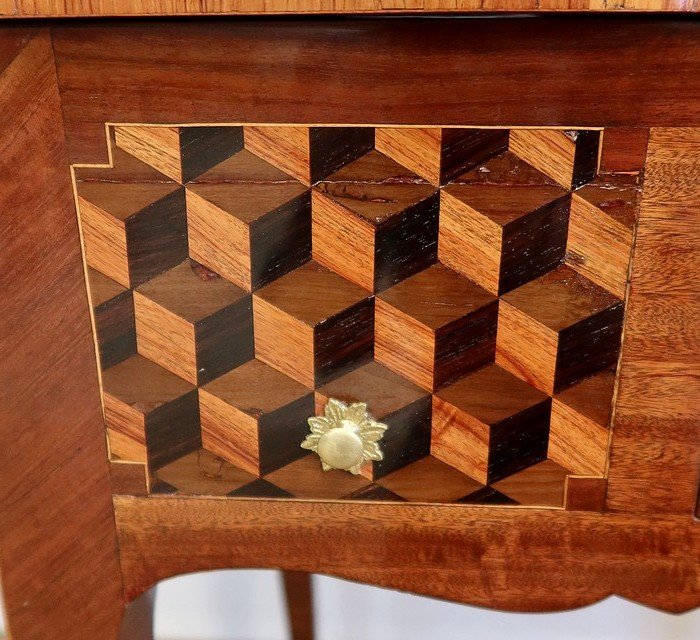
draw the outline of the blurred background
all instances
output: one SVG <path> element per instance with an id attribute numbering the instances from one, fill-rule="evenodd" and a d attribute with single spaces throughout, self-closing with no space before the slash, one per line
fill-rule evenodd
<path id="1" fill-rule="evenodd" d="M 463 639 L 514 640 L 689 640 L 700 638 L 700 609 L 681 615 L 669 615 L 614 597 L 583 609 L 553 614 L 522 614 L 506 613 L 449 603 L 321 576 L 314 576 L 317 640 L 459 640 Z M 288 634 L 280 573 L 274 571 L 246 570 L 209 572 L 175 578 L 161 583 L 158 590 L 156 617 L 156 640 L 287 640 Z"/>

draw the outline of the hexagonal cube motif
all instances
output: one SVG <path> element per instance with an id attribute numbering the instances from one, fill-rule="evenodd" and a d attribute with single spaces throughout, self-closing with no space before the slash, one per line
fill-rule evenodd
<path id="1" fill-rule="evenodd" d="M 375 344 L 375 357 L 377 361 L 427 390 L 433 391 L 494 359 L 498 304 L 497 299 L 479 286 L 440 264 L 436 264 L 378 295 L 376 299 Z"/>
<path id="2" fill-rule="evenodd" d="M 314 400 L 312 390 L 257 360 L 251 360 L 202 387 L 200 391 L 200 407 L 203 447 L 239 467 L 257 476 L 264 475 L 291 462 L 305 454 L 300 446 L 308 430 L 307 419 L 314 414 Z"/>
<path id="3" fill-rule="evenodd" d="M 548 457 L 576 474 L 598 476 L 604 475 L 606 468 L 615 377 L 614 371 L 610 369 L 595 375 L 555 395 L 553 399 Z"/>
<path id="4" fill-rule="evenodd" d="M 94 269 L 89 269 L 88 278 L 94 315 L 96 335 L 101 367 L 106 369 L 136 353 L 136 335 L 133 296 L 132 291 L 123 287 Z"/>
<path id="5" fill-rule="evenodd" d="M 562 266 L 503 296 L 500 302 L 496 357 L 496 363 L 545 392 L 552 394 L 587 376 L 613 365 L 618 358 L 624 311 L 623 302 L 566 266 Z"/>
<path id="6" fill-rule="evenodd" d="M 311 206 L 309 190 L 301 183 L 244 149 L 201 175 L 188 185 L 186 191 L 190 256 L 247 291 L 258 288 L 306 262 L 311 256 Z"/>
<path id="7" fill-rule="evenodd" d="M 266 481 L 282 489 L 292 496 L 299 498 L 328 499 L 337 499 L 352 495 L 372 487 L 371 482 L 363 476 L 351 474 L 345 471 L 337 470 L 322 471 L 321 463 L 316 455 L 309 454 L 265 476 Z"/>
<path id="8" fill-rule="evenodd" d="M 492 484 L 494 489 L 514 500 L 517 504 L 529 506 L 556 507 L 564 507 L 565 490 L 569 471 L 550 460 L 545 460 Z"/>
<path id="9" fill-rule="evenodd" d="M 551 402 L 549 397 L 496 365 L 489 365 L 441 390 L 433 397 L 432 455 L 456 468 L 483 484 L 489 484 L 547 458 Z"/>
<path id="10" fill-rule="evenodd" d="M 187 235 L 184 190 L 173 183 L 126 183 L 86 182 L 78 185 L 78 206 L 82 227 L 86 259 L 89 266 L 99 271 L 125 287 L 131 288 L 174 266 L 187 257 Z"/>
<path id="11" fill-rule="evenodd" d="M 114 132 L 116 145 L 181 184 L 193 179 L 243 148 L 243 128 L 239 126 L 194 126 L 180 127 L 158 126 L 116 126 Z"/>
<path id="12" fill-rule="evenodd" d="M 520 160 L 510 152 L 506 152 L 460 176 L 441 191 L 440 231 L 438 255 L 441 262 L 469 278 L 495 295 L 501 295 L 541 275 L 563 262 L 567 238 L 570 198 L 567 192 L 546 176 Z"/>
<path id="13" fill-rule="evenodd" d="M 377 128 L 376 133 L 376 148 L 434 185 L 441 185 L 468 169 L 507 149 L 508 143 L 508 129 L 441 128 L 407 128 Z"/>
<path id="14" fill-rule="evenodd" d="M 371 292 L 382 290 L 436 262 L 437 249 L 439 198 L 436 189 L 377 151 L 372 151 L 332 174 L 314 188 L 312 203 L 313 256 L 315 260 Z"/>
<path id="15" fill-rule="evenodd" d="M 155 475 L 158 481 L 162 482 L 175 489 L 177 493 L 185 495 L 217 495 L 222 496 L 241 488 L 247 485 L 255 480 L 255 476 L 231 464 L 203 448 L 192 452 L 164 466 L 156 471 Z"/>
<path id="16" fill-rule="evenodd" d="M 598 161 L 598 150 L 600 139 L 600 131 L 592 130 L 523 129 L 515 129 L 510 132 L 508 149 L 523 160 L 555 180 L 566 189 L 574 189 L 593 179 L 596 173 Z"/>
<path id="17" fill-rule="evenodd" d="M 483 485 L 451 466 L 439 460 L 433 456 L 428 456 L 399 469 L 388 475 L 379 479 L 378 484 L 410 502 L 439 503 L 452 503 L 483 489 Z"/>
<path id="18" fill-rule="evenodd" d="M 251 298 L 249 294 L 194 261 L 188 260 L 136 289 L 134 295 L 138 352 L 193 384 L 203 384 L 253 357 L 252 316 Z"/>
<path id="19" fill-rule="evenodd" d="M 375 480 L 430 453 L 431 405 L 431 395 L 405 379 L 375 362 L 371 362 L 325 385 L 316 391 L 316 415 L 321 415 L 329 399 L 334 398 L 347 403 L 364 402 L 370 415 L 376 420 L 389 425 L 380 443 L 383 461 L 367 461 L 361 470 L 362 475 L 371 480 Z"/>
<path id="20" fill-rule="evenodd" d="M 639 203 L 640 189 L 635 176 L 617 175 L 600 177 L 572 194 L 566 260 L 572 268 L 620 298 L 625 297 L 633 237 L 633 232 Z"/>
<path id="21" fill-rule="evenodd" d="M 323 384 L 371 358 L 373 347 L 374 301 L 366 291 L 314 262 L 309 262 L 252 294 L 255 331 L 255 354 L 257 358 L 310 388 Z"/>
<path id="22" fill-rule="evenodd" d="M 201 446 L 198 399 L 196 388 L 145 358 L 135 355 L 103 372 L 102 376 L 105 418 L 111 453 L 127 461 L 147 463 L 150 470 L 156 469 L 196 449 Z"/>
<path id="23" fill-rule="evenodd" d="M 374 148 L 375 130 L 370 127 L 335 127 L 271 126 L 245 126 L 244 131 L 245 147 L 254 153 L 307 185 L 313 184 Z"/>

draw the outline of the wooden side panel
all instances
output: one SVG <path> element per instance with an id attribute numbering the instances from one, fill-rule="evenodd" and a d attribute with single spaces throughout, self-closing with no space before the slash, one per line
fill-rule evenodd
<path id="1" fill-rule="evenodd" d="M 86 290 L 51 44 L 47 31 L 31 39 L 0 76 L 0 111 L 3 115 L 0 144 L 2 235 L 0 239 L 0 289 L 3 293 L 3 312 L 0 318 L 0 543 L 3 552 L 0 562 L 8 622 L 14 640 L 116 638 L 124 604 L 112 505 L 110 480 Z M 8 32 L 0 32 L 0 52 Z"/>
<path id="2" fill-rule="evenodd" d="M 630 292 L 613 434 L 607 508 L 619 511 L 693 513 L 698 489 L 700 426 L 700 385 L 698 378 L 700 295 L 697 272 L 700 261 L 700 129 L 652 129 L 650 133 L 645 178 L 632 269 Z"/>

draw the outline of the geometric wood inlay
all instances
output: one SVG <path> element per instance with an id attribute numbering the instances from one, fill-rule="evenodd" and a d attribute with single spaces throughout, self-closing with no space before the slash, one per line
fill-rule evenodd
<path id="1" fill-rule="evenodd" d="M 114 493 L 129 494 L 167 493 L 274 499 L 316 499 L 538 506 L 597 511 L 604 510 L 611 416 L 647 136 L 640 130 L 592 130 L 416 127 L 223 125 L 122 125 L 107 128 L 113 165 L 73 167 L 102 378 Z M 389 426 L 381 442 L 383 460 L 365 462 L 358 475 L 322 470 L 318 457 L 299 447 L 308 432 L 307 417 L 321 413 L 329 399 L 366 403 L 371 417 Z"/>

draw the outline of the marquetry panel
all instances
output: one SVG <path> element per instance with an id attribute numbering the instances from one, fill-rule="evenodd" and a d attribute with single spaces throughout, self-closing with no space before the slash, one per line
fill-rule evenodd
<path id="1" fill-rule="evenodd" d="M 642 179 L 646 132 L 622 129 L 599 130 L 263 125 L 121 125 L 108 127 L 111 165 L 74 167 L 77 201 L 85 248 L 115 493 L 201 495 L 240 497 L 542 506 L 593 511 L 604 510 L 611 421 L 628 277 Z M 318 457 L 300 446 L 309 431 L 308 417 L 322 414 L 330 399 L 365 404 L 372 417 L 388 426 L 380 444 L 384 458 L 358 466 L 359 473 L 323 470 Z"/>

